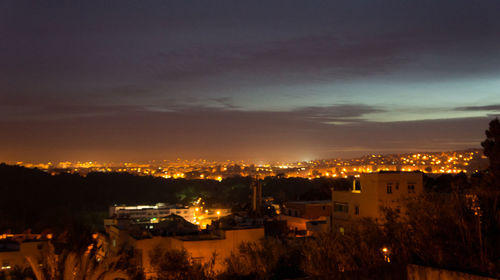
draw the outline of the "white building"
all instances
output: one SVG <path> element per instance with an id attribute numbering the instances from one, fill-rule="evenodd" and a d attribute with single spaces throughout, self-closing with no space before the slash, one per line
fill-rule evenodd
<path id="1" fill-rule="evenodd" d="M 137 205 L 133 206 L 119 205 L 111 206 L 109 210 L 109 217 L 113 219 L 120 218 L 125 218 L 144 223 L 156 223 L 161 221 L 161 219 L 173 214 L 180 216 L 189 222 L 198 225 L 203 229 L 210 225 L 212 221 L 231 214 L 231 209 L 226 209 L 222 208 L 218 209 L 209 209 L 202 206 L 189 206 L 167 205 L 163 203 L 158 203 L 155 205 Z M 108 224 L 114 224 L 117 222 L 108 222 L 110 223 L 104 222 Z"/>
<path id="2" fill-rule="evenodd" d="M 133 206 L 121 205 L 114 205 L 109 208 L 109 216 L 112 218 L 129 218 L 135 220 L 148 220 L 151 222 L 157 221 L 161 218 L 174 214 L 182 217 L 186 220 L 190 222 L 195 222 L 195 207 L 181 207 L 174 205 L 167 205 L 163 203 L 158 203 L 155 205 L 137 205 Z"/>

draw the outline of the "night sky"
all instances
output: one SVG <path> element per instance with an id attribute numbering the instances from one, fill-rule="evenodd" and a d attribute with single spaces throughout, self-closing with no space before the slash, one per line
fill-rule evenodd
<path id="1" fill-rule="evenodd" d="M 0 4 L 0 161 L 58 161 L 62 160 L 137 161 L 183 158 L 229 159 L 262 162 L 280 160 L 303 160 L 334 157 L 351 157 L 365 154 L 422 151 L 445 151 L 479 146 L 490 119 L 500 114 L 500 1 L 477 0 L 309 1 L 153 1 L 42 1 L 2 0 Z"/>

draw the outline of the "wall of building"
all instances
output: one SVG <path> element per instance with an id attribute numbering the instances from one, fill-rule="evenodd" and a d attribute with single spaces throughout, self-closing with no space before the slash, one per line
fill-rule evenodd
<path id="1" fill-rule="evenodd" d="M 361 187 L 361 191 L 333 191 L 333 201 L 339 203 L 345 203 L 349 206 L 347 213 L 339 212 L 334 212 L 334 220 L 339 221 L 344 221 L 353 218 L 358 218 L 369 217 L 377 219 L 381 219 L 385 216 L 379 207 L 389 207 L 395 209 L 401 209 L 404 204 L 403 202 L 409 197 L 413 197 L 423 192 L 423 174 L 419 172 L 383 172 L 379 173 L 374 173 L 362 174 L 360 178 Z M 408 189 L 409 185 L 414 186 L 409 193 Z M 388 193 L 388 184 L 392 193 Z M 358 213 L 355 212 L 357 207 Z"/>
<path id="2" fill-rule="evenodd" d="M 280 220 L 283 220 L 287 222 L 287 228 L 290 230 L 299 230 L 297 231 L 303 230 L 307 230 L 306 225 L 307 222 L 311 220 L 307 219 L 303 219 L 305 218 L 291 216 L 285 215 L 281 214 L 283 215 L 280 215 Z"/>
<path id="3" fill-rule="evenodd" d="M 174 214 L 182 217 L 186 220 L 192 222 L 195 214 L 195 207 L 183 208 L 176 208 L 163 205 L 158 205 L 148 205 L 126 206 L 111 206 L 109 209 L 109 216 L 112 217 L 118 216 L 127 217 L 131 219 L 149 219 L 158 218 L 156 219 L 167 217 L 172 214 Z"/>
<path id="4" fill-rule="evenodd" d="M 365 184 L 369 187 L 374 187 L 378 188 L 378 197 L 379 201 L 383 206 L 395 208 L 400 207 L 402 202 L 407 198 L 419 194 L 423 192 L 423 174 L 419 172 L 390 172 L 386 173 L 368 174 L 361 177 L 365 180 Z M 392 193 L 387 193 L 388 185 L 390 184 Z M 413 190 L 409 192 L 409 186 L 413 184 Z M 361 184 L 363 187 L 363 181 L 362 179 Z"/>
<path id="5" fill-rule="evenodd" d="M 11 270 L 16 266 L 22 267 L 26 267 L 30 266 L 28 259 L 29 258 L 34 261 L 38 260 L 41 254 L 39 247 L 42 241 L 30 241 L 28 242 L 21 242 L 19 245 L 18 250 L 14 251 L 4 251 L 0 252 L 0 269 L 7 272 Z"/>
<path id="6" fill-rule="evenodd" d="M 150 253 L 156 248 L 162 248 L 166 250 L 176 249 L 177 250 L 185 249 L 190 257 L 194 260 L 203 263 L 210 261 L 214 253 L 216 254 L 215 265 L 215 270 L 220 272 L 224 267 L 224 260 L 231 255 L 231 252 L 238 252 L 239 246 L 244 242 L 257 242 L 264 237 L 264 228 L 253 228 L 249 229 L 242 229 L 226 230 L 221 238 L 196 240 L 196 237 L 191 237 L 187 236 L 183 237 L 156 237 L 140 240 L 133 241 L 132 244 L 137 252 L 141 255 L 141 262 L 145 272 L 148 275 L 153 275 L 153 270 L 150 263 L 151 263 Z"/>
<path id="7" fill-rule="evenodd" d="M 331 209 L 330 210 L 331 204 L 329 201 L 298 201 L 296 202 L 289 202 L 285 203 L 285 208 L 283 214 L 290 216 L 296 216 L 308 219 L 317 219 L 322 216 L 329 216 Z"/>
<path id="8" fill-rule="evenodd" d="M 24 255 L 19 251 L 12 251 L 10 252 L 0 252 L 0 269 L 3 271 L 8 271 L 12 269 L 16 266 L 24 267 L 28 266 L 28 264 L 26 260 Z"/>

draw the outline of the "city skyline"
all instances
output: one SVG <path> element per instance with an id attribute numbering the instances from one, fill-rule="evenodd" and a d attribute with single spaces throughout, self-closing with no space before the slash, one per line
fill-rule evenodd
<path id="1" fill-rule="evenodd" d="M 0 72 L 0 161 L 142 161 L 183 158 L 205 158 L 213 160 L 280 161 L 297 161 L 336 157 L 354 157 L 372 153 L 397 153 L 419 151 L 445 151 L 479 147 L 489 121 L 500 114 L 500 52 L 500 4 L 496 1 L 459 1 L 419 1 L 404 3 L 397 1 L 326 2 L 278 1 L 273 3 L 222 1 L 218 2 L 186 1 L 181 2 L 89 1 L 76 4 L 22 3 L 18 1 L 6 1 L 0 4 L 2 16 L 0 54 L 2 65 Z"/>
<path id="2" fill-rule="evenodd" d="M 435 175 L 452 174 L 476 174 L 486 167 L 487 161 L 481 149 L 469 149 L 467 150 L 429 153 L 424 152 L 414 153 L 379 155 L 374 154 L 356 158 L 346 159 L 337 158 L 295 162 L 258 163 L 239 161 L 209 161 L 201 159 L 196 160 L 152 161 L 146 163 L 130 162 L 115 163 L 111 162 L 72 162 L 68 161 L 62 162 L 35 163 L 23 162 L 9 163 L 28 168 L 35 168 L 53 175 L 73 173 L 83 176 L 93 173 L 128 173 L 138 175 L 160 177 L 167 179 L 201 179 L 221 181 L 228 178 L 265 178 L 275 176 L 279 178 L 305 178 L 309 179 L 326 178 L 342 178 L 357 177 L 365 173 L 402 171 L 407 172 L 418 172 Z"/>

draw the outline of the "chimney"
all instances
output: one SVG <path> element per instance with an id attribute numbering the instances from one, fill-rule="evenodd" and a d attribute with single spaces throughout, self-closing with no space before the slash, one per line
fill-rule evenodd
<path id="1" fill-rule="evenodd" d="M 256 213 L 257 207 L 257 186 L 255 181 L 253 181 L 252 184 L 251 183 L 253 193 L 252 194 L 252 209 L 254 213 Z"/>

